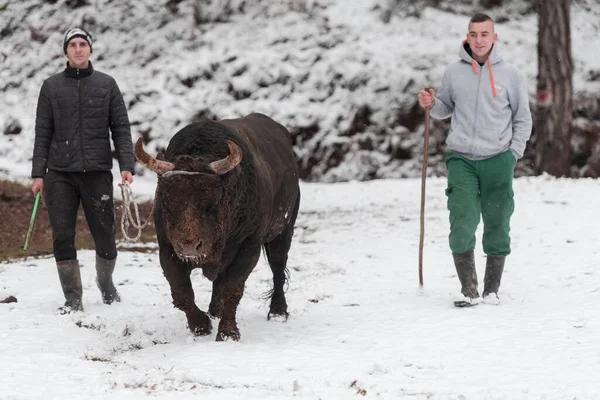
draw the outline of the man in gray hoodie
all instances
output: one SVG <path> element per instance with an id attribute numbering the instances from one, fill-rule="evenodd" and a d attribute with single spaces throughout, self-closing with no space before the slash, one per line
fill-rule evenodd
<path id="1" fill-rule="evenodd" d="M 479 300 L 478 283 L 474 259 L 475 233 L 481 217 L 484 225 L 482 244 L 487 257 L 483 294 L 484 301 L 497 304 L 499 300 L 497 295 L 505 262 L 505 257 L 510 254 L 510 219 L 514 209 L 512 181 L 517 160 L 522 156 L 532 128 L 532 120 L 529 106 L 527 88 L 522 75 L 517 68 L 503 60 L 497 47 L 493 20 L 485 14 L 474 14 L 469 23 L 467 38 L 459 49 L 459 60 L 448 67 L 443 75 L 442 84 L 437 94 L 432 89 L 421 91 L 418 96 L 421 107 L 430 107 L 431 116 L 440 119 L 452 117 L 450 130 L 446 141 L 448 152 L 445 158 L 448 182 L 446 191 L 450 220 L 449 242 L 458 276 L 462 286 L 462 297 L 453 303 L 459 307 L 475 305 Z"/>

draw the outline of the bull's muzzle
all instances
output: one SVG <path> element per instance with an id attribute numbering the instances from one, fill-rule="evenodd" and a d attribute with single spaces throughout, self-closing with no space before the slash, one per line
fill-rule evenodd
<path id="1" fill-rule="evenodd" d="M 203 243 L 201 239 L 196 240 L 181 240 L 173 242 L 174 249 L 177 255 L 180 259 L 189 260 L 199 261 L 207 257 L 202 251 L 202 245 Z"/>

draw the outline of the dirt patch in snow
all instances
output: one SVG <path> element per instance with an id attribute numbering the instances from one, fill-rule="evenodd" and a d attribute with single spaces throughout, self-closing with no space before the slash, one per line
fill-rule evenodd
<path id="1" fill-rule="evenodd" d="M 34 198 L 29 186 L 7 181 L 0 181 L 0 262 L 22 258 L 52 255 L 52 232 L 49 221 L 47 210 L 44 204 L 40 202 L 34 228 L 27 251 L 23 250 L 34 204 Z M 94 243 L 84 216 L 82 208 L 80 208 L 77 221 L 76 244 L 77 249 L 94 249 Z M 121 232 L 121 219 L 122 205 L 121 201 L 115 201 L 117 239 L 120 252 L 131 250 L 140 251 L 140 248 L 129 245 L 124 247 L 119 246 L 119 242 L 123 242 L 123 236 Z M 156 243 L 156 237 L 153 220 L 143 231 L 139 243 Z M 144 222 L 150 213 L 152 206 L 152 202 L 138 204 L 141 217 Z M 130 231 L 128 236 L 135 236 L 135 232 Z M 141 247 L 143 251 L 149 249 Z"/>

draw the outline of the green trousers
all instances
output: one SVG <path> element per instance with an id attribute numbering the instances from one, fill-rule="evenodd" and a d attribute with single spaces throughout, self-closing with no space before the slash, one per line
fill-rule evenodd
<path id="1" fill-rule="evenodd" d="M 488 159 L 473 161 L 452 152 L 448 153 L 445 158 L 448 182 L 446 192 L 450 223 L 449 245 L 452 252 L 459 254 L 475 248 L 476 241 L 475 234 L 481 217 L 483 219 L 484 229 L 482 242 L 484 253 L 489 256 L 505 256 L 510 254 L 510 219 L 514 210 L 514 195 L 512 185 L 516 159 L 510 150 Z"/>

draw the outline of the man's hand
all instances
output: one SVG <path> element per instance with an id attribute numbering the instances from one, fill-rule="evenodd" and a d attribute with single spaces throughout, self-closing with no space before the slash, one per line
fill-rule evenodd
<path id="1" fill-rule="evenodd" d="M 128 182 L 130 185 L 133 181 L 132 173 L 129 171 L 123 170 L 125 171 L 121 171 L 121 176 L 122 180 L 121 184 L 125 184 L 125 182 Z"/>
<path id="2" fill-rule="evenodd" d="M 421 90 L 418 95 L 418 99 L 419 103 L 423 108 L 430 107 L 432 104 L 435 97 L 435 92 L 432 88 L 428 90 Z"/>
<path id="3" fill-rule="evenodd" d="M 39 192 L 37 191 L 41 191 L 41 197 L 43 197 L 44 193 L 44 183 L 43 178 L 34 178 L 34 181 L 31 189 L 35 197 L 35 195 Z"/>

